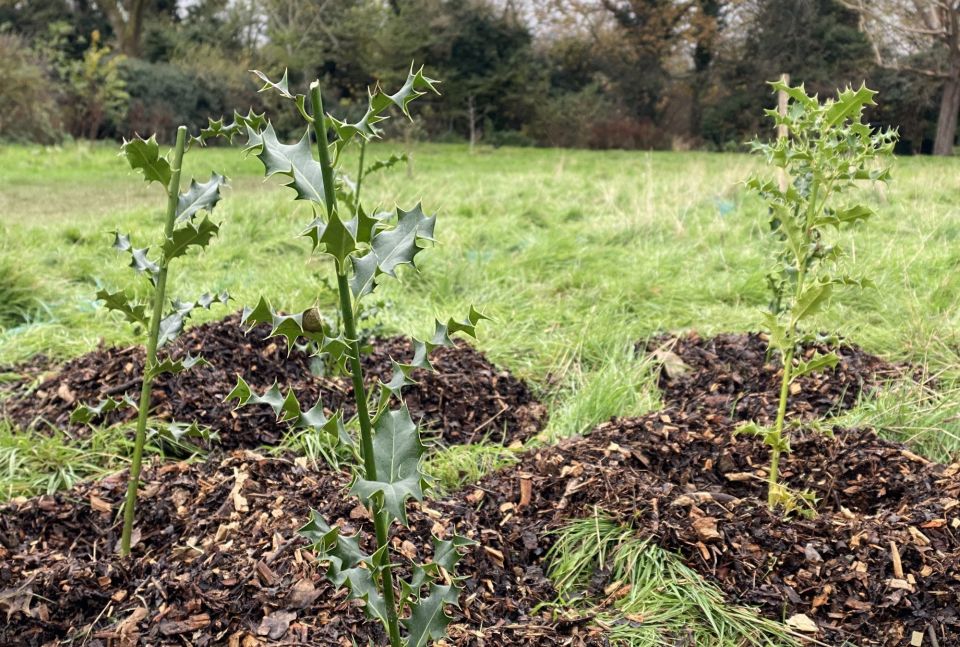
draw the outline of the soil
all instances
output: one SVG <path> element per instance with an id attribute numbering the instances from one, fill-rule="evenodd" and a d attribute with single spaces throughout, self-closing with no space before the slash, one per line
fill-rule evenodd
<path id="1" fill-rule="evenodd" d="M 667 384 L 668 407 L 642 417 L 604 422 L 589 435 L 526 451 L 518 465 L 496 473 L 443 500 L 411 506 L 411 528 L 393 538 L 399 549 L 429 559 L 429 533 L 459 532 L 477 540 L 458 568 L 467 579 L 449 642 L 455 645 L 602 645 L 604 640 L 585 615 L 557 621 L 536 606 L 555 597 L 544 572 L 553 529 L 602 509 L 682 558 L 726 593 L 731 602 L 756 606 L 766 616 L 781 620 L 801 613 L 817 626 L 811 637 L 827 645 L 905 645 L 921 633 L 927 646 L 960 645 L 960 464 L 935 464 L 866 430 L 835 428 L 833 435 L 795 431 L 781 473 L 788 487 L 815 494 L 817 516 L 785 518 L 765 508 L 767 449 L 756 439 L 733 435 L 732 408 L 710 405 L 717 389 L 674 391 Z M 345 474 L 309 471 L 294 458 L 267 458 L 242 450 L 194 464 L 168 463 L 148 470 L 138 523 L 140 538 L 132 559 L 120 561 L 111 554 L 119 533 L 116 515 L 124 488 L 122 474 L 54 496 L 19 501 L 0 507 L 0 611 L 10 619 L 0 630 L 0 644 L 38 645 L 87 630 L 88 645 L 214 645 L 346 645 L 381 638 L 355 605 L 329 586 L 296 533 L 311 504 L 346 527 L 370 534 L 363 510 L 341 493 Z M 890 366 L 859 352 L 841 352 L 846 359 L 833 377 L 810 376 L 794 399 L 794 414 L 802 418 L 847 407 Z M 761 356 L 743 353 L 718 366 L 704 362 L 684 377 L 694 383 L 728 385 L 727 402 L 757 401 L 745 416 L 769 415 L 769 377 Z M 594 584 L 601 591 L 608 583 L 600 572 Z M 738 348 L 737 344 L 717 341 L 711 348 Z M 823 387 L 835 379 L 848 387 Z M 710 340 L 691 344 L 710 349 Z"/>
<path id="2" fill-rule="evenodd" d="M 661 364 L 659 383 L 665 404 L 692 413 L 696 412 L 737 422 L 753 421 L 766 425 L 776 419 L 782 373 L 777 358 L 767 358 L 768 343 L 764 335 L 757 333 L 730 333 L 704 339 L 695 332 L 684 336 L 660 336 L 648 342 L 644 348 Z M 833 350 L 841 359 L 835 368 L 809 374 L 793 382 L 788 415 L 805 420 L 819 418 L 853 406 L 861 394 L 887 381 L 911 374 L 907 368 L 895 365 L 864 351 L 855 345 L 844 342 L 835 347 L 819 344 L 807 346 L 802 359 L 809 360 L 815 352 L 825 353 Z"/>
<path id="3" fill-rule="evenodd" d="M 233 409 L 233 403 L 224 401 L 240 374 L 256 391 L 266 390 L 277 381 L 284 392 L 291 387 L 305 407 L 312 406 L 319 397 L 330 412 L 343 407 L 350 416 L 353 389 L 349 380 L 341 376 L 317 377 L 311 371 L 311 357 L 297 348 L 288 355 L 283 338 L 265 339 L 269 329 L 263 325 L 245 335 L 237 314 L 226 319 L 193 328 L 173 343 L 170 350 L 173 358 L 201 354 L 212 366 L 198 366 L 177 376 L 163 375 L 155 382 L 153 398 L 157 418 L 204 425 L 219 433 L 219 445 L 228 449 L 277 444 L 287 430 L 266 404 Z M 480 352 L 460 340 L 455 347 L 437 349 L 430 358 L 436 372 L 417 370 L 412 377 L 419 383 L 405 389 L 405 398 L 414 420 L 421 419 L 427 429 L 437 430 L 440 440 L 449 444 L 473 443 L 485 437 L 494 442 L 519 442 L 541 430 L 547 414 L 525 383 L 491 364 Z M 65 429 L 76 435 L 84 433 L 84 427 L 69 423 L 69 416 L 79 402 L 95 404 L 108 395 L 117 398 L 124 394 L 138 399 L 144 354 L 142 347 L 101 348 L 51 370 L 45 357 L 8 370 L 24 375 L 24 380 L 0 385 L 11 396 L 0 401 L 0 412 L 25 427 Z M 365 368 L 374 375 L 389 379 L 391 357 L 403 362 L 413 354 L 406 338 L 375 339 L 371 353 L 364 358 Z M 132 419 L 136 414 L 130 409 L 109 416 L 111 422 Z M 35 389 L 26 388 L 39 381 Z"/>
<path id="4" fill-rule="evenodd" d="M 119 536 L 118 511 L 122 503 L 124 479 L 118 476 L 79 486 L 67 493 L 14 502 L 0 508 L 0 610 L 9 620 L 0 627 L 1 645 L 52 645 L 67 637 L 84 638 L 90 647 L 113 645 L 318 645 L 385 644 L 377 624 L 364 619 L 360 606 L 332 587 L 296 530 L 306 522 L 311 504 L 350 533 L 359 530 L 370 544 L 373 533 L 365 511 L 344 494 L 346 474 L 311 472 L 293 458 L 267 458 L 243 449 L 202 463 L 168 463 L 145 470 L 133 556 L 121 561 L 113 555 Z M 503 564 L 510 545 L 496 527 L 484 526 L 472 500 L 454 499 L 410 506 L 410 527 L 392 540 L 401 551 L 416 553 L 419 560 L 430 559 L 430 532 L 444 537 L 455 531 L 479 542 L 462 560 L 458 571 L 467 578 L 449 638 L 455 645 L 600 645 L 600 635 L 576 622 L 559 623 L 531 610 L 537 603 L 553 598 L 553 589 L 537 564 L 510 569 Z"/>

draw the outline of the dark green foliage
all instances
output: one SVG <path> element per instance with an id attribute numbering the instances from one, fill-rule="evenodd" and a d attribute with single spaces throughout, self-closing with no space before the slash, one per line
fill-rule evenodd
<path id="1" fill-rule="evenodd" d="M 452 345 L 452 334 L 474 336 L 477 323 L 484 317 L 472 308 L 465 320 L 436 321 L 432 338 L 412 341 L 413 357 L 404 363 L 394 359 L 392 376 L 368 389 L 361 360 L 363 334 L 357 330 L 360 311 L 358 303 L 387 278 L 397 278 L 401 268 L 414 269 L 416 256 L 433 243 L 436 216 L 425 214 L 420 204 L 391 213 L 368 214 L 359 201 L 362 179 L 368 172 L 392 166 L 404 159 L 398 156 L 364 166 L 364 142 L 379 135 L 384 122 L 393 110 L 410 118 L 410 104 L 418 98 L 437 91 L 437 82 L 412 66 L 395 92 L 378 85 L 369 92 L 365 111 L 351 119 L 338 119 L 323 111 L 319 80 L 310 85 L 309 96 L 297 93 L 287 73 L 276 79 L 257 71 L 265 90 L 292 102 L 308 128 L 292 144 L 281 141 L 272 123 L 257 115 L 235 116 L 232 122 L 214 121 L 196 137 L 200 143 L 216 137 L 246 136 L 245 150 L 262 161 L 265 176 L 280 175 L 292 198 L 310 203 L 316 216 L 301 234 L 312 242 L 312 250 L 333 259 L 330 268 L 336 276 L 341 315 L 337 329 L 314 306 L 296 314 L 279 313 L 263 297 L 255 307 L 243 309 L 243 324 L 271 326 L 270 336 L 284 336 L 289 349 L 301 339 L 327 364 L 351 375 L 356 413 L 349 421 L 340 411 L 328 418 L 321 402 L 306 410 L 292 391 L 283 396 L 277 384 L 263 394 L 256 394 L 241 377 L 228 398 L 241 404 L 271 405 L 278 418 L 299 430 L 310 430 L 328 443 L 324 455 L 338 464 L 343 460 L 354 462 L 350 491 L 373 516 L 377 548 L 371 555 L 362 550 L 358 536 L 344 536 L 315 511 L 301 531 L 327 564 L 327 576 L 335 585 L 347 588 L 350 598 L 361 600 L 368 616 L 382 622 L 394 647 L 423 645 L 442 636 L 449 621 L 444 607 L 458 602 L 459 587 L 452 569 L 459 558 L 457 548 L 471 542 L 459 537 L 434 542 L 434 562 L 411 565 L 410 579 L 397 582 L 392 568 L 400 556 L 391 549 L 389 534 L 392 522 L 407 523 L 406 506 L 409 499 L 422 500 L 429 483 L 421 465 L 425 449 L 418 430 L 400 396 L 415 369 L 430 369 L 429 354 L 435 347 Z M 361 164 L 354 182 L 340 166 L 342 151 L 351 144 L 361 145 Z"/>

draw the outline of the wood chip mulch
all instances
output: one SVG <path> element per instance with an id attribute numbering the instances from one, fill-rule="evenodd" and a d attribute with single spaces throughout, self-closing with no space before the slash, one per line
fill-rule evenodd
<path id="1" fill-rule="evenodd" d="M 727 333 L 705 338 L 694 332 L 680 336 L 659 336 L 646 343 L 641 350 L 651 354 L 661 367 L 658 384 L 666 404 L 693 413 L 719 414 L 734 422 L 755 421 L 765 425 L 776 418 L 782 374 L 778 357 L 767 357 L 768 343 L 760 333 Z M 842 343 L 837 347 L 829 347 L 823 343 L 805 348 L 803 359 L 809 359 L 816 352 L 825 353 L 833 349 L 841 359 L 836 368 L 803 376 L 792 384 L 788 410 L 791 417 L 809 420 L 850 408 L 863 392 L 871 390 L 886 381 L 911 374 L 908 370 L 870 354 L 853 344 Z"/>
<path id="2" fill-rule="evenodd" d="M 288 428 L 277 422 L 269 406 L 248 406 L 234 412 L 233 403 L 223 401 L 241 374 L 253 388 L 264 391 L 276 381 L 284 393 L 291 387 L 305 407 L 312 406 L 319 398 L 331 412 L 343 406 L 350 415 L 353 388 L 346 377 L 317 377 L 311 372 L 309 355 L 296 349 L 288 356 L 283 338 L 264 339 L 269 329 L 262 326 L 245 335 L 238 315 L 192 328 L 172 344 L 173 357 L 202 354 L 212 365 L 196 367 L 178 376 L 163 375 L 156 381 L 153 397 L 158 418 L 187 423 L 195 421 L 219 433 L 219 446 L 229 449 L 277 444 Z M 455 347 L 437 349 L 430 359 L 437 372 L 416 371 L 414 377 L 419 383 L 405 389 L 405 399 L 415 420 L 421 419 L 427 429 L 437 430 L 442 441 L 452 445 L 474 442 L 486 437 L 495 442 L 517 442 L 537 433 L 545 423 L 546 411 L 524 382 L 491 364 L 480 352 L 460 340 Z M 45 358 L 6 370 L 26 376 L 23 380 L 0 385 L 7 397 L 0 399 L 0 413 L 25 427 L 65 429 L 75 435 L 84 434 L 84 427 L 70 424 L 69 416 L 78 403 L 95 404 L 105 396 L 138 398 L 144 353 L 141 347 L 102 348 L 53 368 Z M 391 357 L 402 362 L 411 358 L 409 341 L 400 337 L 375 340 L 372 353 L 365 357 L 366 368 L 378 376 L 389 379 Z M 132 419 L 136 414 L 130 409 L 110 416 L 109 422 Z M 36 388 L 24 392 L 32 382 Z"/>

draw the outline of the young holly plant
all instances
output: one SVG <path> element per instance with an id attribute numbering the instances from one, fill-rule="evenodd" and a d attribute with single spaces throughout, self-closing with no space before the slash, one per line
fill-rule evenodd
<path id="1" fill-rule="evenodd" d="M 292 102 L 307 125 L 302 137 L 294 144 L 280 142 L 271 122 L 236 115 L 233 123 L 214 122 L 200 137 L 247 135 L 246 149 L 262 161 L 266 175 L 282 174 L 299 199 L 311 204 L 315 217 L 301 234 L 310 240 L 314 251 L 330 257 L 339 301 L 339 326 L 329 322 L 314 305 L 297 314 L 280 314 L 264 299 L 243 314 L 244 323 L 271 325 L 271 334 L 285 337 L 289 348 L 304 338 L 320 354 L 351 376 L 356 414 L 348 420 L 341 410 L 328 419 L 320 403 L 305 411 L 291 391 L 284 396 L 276 385 L 264 394 L 255 394 L 241 377 L 230 397 L 241 404 L 266 403 L 295 429 L 309 429 L 326 436 L 348 459 L 355 458 L 350 493 L 358 497 L 373 518 L 377 547 L 371 555 L 365 551 L 358 536 L 346 536 L 315 510 L 301 531 L 327 564 L 327 576 L 335 585 L 346 587 L 351 598 L 362 600 L 367 614 L 382 623 L 393 647 L 419 647 L 444 636 L 448 619 L 445 606 L 458 603 L 459 589 L 455 568 L 460 557 L 459 548 L 473 543 L 463 537 L 433 538 L 433 560 L 425 564 L 410 563 L 408 579 L 397 578 L 393 565 L 403 557 L 391 548 L 390 527 L 394 521 L 407 525 L 407 501 L 422 500 L 429 484 L 421 466 L 424 450 L 419 431 L 401 397 L 402 388 L 412 383 L 411 374 L 416 368 L 430 369 L 429 356 L 434 347 L 452 344 L 451 335 L 458 332 L 474 337 L 476 324 L 484 317 L 472 308 L 465 320 L 434 321 L 434 334 L 428 341 L 412 340 L 413 358 L 404 363 L 393 361 L 392 378 L 369 387 L 361 361 L 361 332 L 357 330 L 358 306 L 384 279 L 396 278 L 400 267 L 415 268 L 415 257 L 433 242 L 436 216 L 426 216 L 420 204 L 393 212 L 366 211 L 360 203 L 361 180 L 372 171 L 402 161 L 397 157 L 364 168 L 365 142 L 380 135 L 377 126 L 393 108 L 410 118 L 409 103 L 428 92 L 436 92 L 435 81 L 412 69 L 398 92 L 389 95 L 378 86 L 369 95 L 368 107 L 362 119 L 352 124 L 324 113 L 319 82 L 311 84 L 308 95 L 291 93 L 286 73 L 277 83 L 256 71 L 265 84 L 262 91 L 275 91 Z M 355 182 L 341 168 L 345 148 L 359 143 L 362 162 Z"/>
<path id="2" fill-rule="evenodd" d="M 767 278 L 773 293 L 770 309 L 763 314 L 771 348 L 783 361 L 778 412 L 772 429 L 750 423 L 739 430 L 762 437 L 772 452 L 768 481 L 768 506 L 793 510 L 810 497 L 801 493 L 794 493 L 779 482 L 780 455 L 791 450 L 784 432 L 784 419 L 793 381 L 813 371 L 835 367 L 840 360 L 835 353 L 816 354 L 805 360 L 797 359 L 805 344 L 815 341 L 815 336 L 801 328 L 801 323 L 824 309 L 839 287 L 864 288 L 873 285 L 868 278 L 852 275 L 843 249 L 829 236 L 847 226 L 859 225 L 874 215 L 873 208 L 849 198 L 849 192 L 859 181 L 888 182 L 893 148 L 897 138 L 896 130 L 875 130 L 863 121 L 864 107 L 874 105 L 875 92 L 864 87 L 842 90 L 836 98 L 820 102 L 816 96 L 809 96 L 802 86 L 795 87 L 775 81 L 772 88 L 787 95 L 788 107 L 783 115 L 776 110 L 765 111 L 780 126 L 785 127 L 787 135 L 772 142 L 752 142 L 753 151 L 764 156 L 768 164 L 781 169 L 787 180 L 782 186 L 773 180 L 753 177 L 746 184 L 768 204 L 770 230 L 776 243 L 773 266 Z"/>
<path id="3" fill-rule="evenodd" d="M 148 436 L 156 436 L 177 442 L 186 437 L 206 435 L 197 425 L 168 424 L 159 429 L 148 429 L 153 380 L 165 373 L 176 374 L 206 362 L 202 358 L 189 355 L 181 359 L 158 358 L 158 351 L 182 331 L 186 320 L 196 308 L 208 309 L 215 303 L 226 304 L 229 299 L 227 293 L 201 295 L 196 301 L 185 302 L 175 299 L 167 303 L 168 275 L 171 263 L 194 249 L 204 249 L 219 232 L 220 225 L 201 212 L 211 212 L 220 199 L 220 190 L 225 184 L 225 177 L 214 172 L 204 184 L 193 181 L 185 192 L 181 192 L 181 169 L 187 144 L 186 127 L 179 127 L 173 151 L 162 156 L 155 137 L 145 140 L 138 137 L 123 143 L 121 153 L 132 169 L 140 172 L 147 183 L 157 182 L 163 187 L 167 197 L 163 235 L 158 254 L 151 256 L 149 247 L 135 248 L 129 235 L 115 232 L 113 247 L 131 258 L 130 267 L 147 280 L 149 295 L 145 301 L 132 297 L 123 289 L 113 292 L 102 289 L 96 295 L 108 309 L 120 313 L 126 321 L 146 331 L 146 355 L 139 402 L 125 396 L 119 399 L 108 398 L 96 405 L 80 405 L 71 416 L 72 422 L 87 423 L 118 408 L 133 407 L 138 411 L 135 441 L 124 507 L 124 521 L 120 549 L 122 557 L 129 554 L 144 447 Z"/>

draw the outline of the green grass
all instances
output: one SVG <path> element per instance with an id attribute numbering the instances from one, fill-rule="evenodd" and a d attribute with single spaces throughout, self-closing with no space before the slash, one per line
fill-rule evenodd
<path id="1" fill-rule="evenodd" d="M 549 574 L 566 603 L 598 614 L 600 624 L 607 627 L 611 644 L 638 647 L 677 644 L 709 645 L 720 647 L 773 647 L 801 644 L 784 625 L 761 617 L 752 609 L 726 603 L 722 592 L 704 580 L 675 555 L 639 537 L 635 528 L 617 522 L 597 510 L 593 516 L 575 521 L 558 531 L 556 541 L 548 555 Z M 583 599 L 582 594 L 600 569 L 606 572 L 605 599 Z"/>
<path id="2" fill-rule="evenodd" d="M 695 329 L 702 334 L 757 329 L 764 304 L 767 243 L 764 205 L 744 191 L 741 182 L 761 165 L 750 156 L 731 154 L 612 152 L 481 148 L 472 156 L 463 145 L 420 145 L 412 148 L 412 170 L 373 175 L 364 185 L 365 204 L 391 208 L 396 197 L 405 208 L 422 199 L 427 212 L 439 212 L 438 247 L 417 257 L 423 274 L 405 274 L 406 286 L 385 285 L 379 293 L 391 306 L 381 318 L 387 330 L 427 334 L 433 316 L 461 315 L 474 303 L 495 319 L 481 326 L 478 345 L 496 363 L 531 381 L 552 415 L 540 442 L 585 431 L 612 415 L 635 415 L 660 406 L 651 366 L 633 353 L 634 344 L 659 332 Z M 878 209 L 877 219 L 841 240 L 878 289 L 839 299 L 811 324 L 835 332 L 890 360 L 910 360 L 941 380 L 937 391 L 897 382 L 842 417 L 843 424 L 874 426 L 931 457 L 946 460 L 960 455 L 960 184 L 960 160 L 913 158 L 898 160 L 889 190 L 863 189 L 863 199 Z M 111 145 L 81 143 L 57 148 L 0 146 L 0 257 L 7 266 L 28 271 L 30 293 L 43 307 L 19 306 L 15 312 L 32 312 L 0 330 L 0 367 L 40 353 L 66 359 L 93 349 L 98 343 L 129 344 L 136 337 L 92 301 L 97 288 L 132 285 L 130 272 L 109 246 L 114 227 L 132 234 L 137 245 L 152 244 L 163 212 L 162 193 L 129 172 Z M 210 290 L 228 289 L 240 307 L 268 294 L 277 307 L 300 310 L 315 302 L 332 308 L 331 292 L 317 285 L 328 262 L 315 256 L 303 270 L 309 242 L 296 236 L 313 216 L 305 203 L 293 207 L 276 181 L 263 182 L 256 160 L 243 160 L 235 149 L 192 150 L 183 174 L 203 178 L 214 168 L 234 178 L 217 215 L 225 221 L 220 238 L 203 254 L 178 265 L 171 277 L 171 297 L 191 298 Z M 749 611 L 724 605 L 718 593 L 671 555 L 635 539 L 629 531 L 605 522 L 597 543 L 591 545 L 585 529 L 557 548 L 555 562 L 609 558 L 618 578 L 636 585 L 601 616 L 613 640 L 630 645 L 652 644 L 687 621 L 709 644 L 734 645 L 748 629 L 783 639 L 781 627 L 760 622 Z M 126 449 L 109 443 L 85 445 L 15 433 L 0 426 L 0 458 L 6 471 L 5 496 L 40 491 L 123 466 Z M 476 448 L 452 448 L 432 455 L 427 465 L 444 491 L 513 460 L 512 451 L 482 444 Z M 322 461 L 323 439 L 290 437 L 289 447 Z M 580 572 L 555 566 L 555 574 L 569 594 L 581 586 Z M 377 144 L 368 149 L 368 160 L 399 151 L 397 144 Z M 624 621 L 637 610 L 657 625 Z M 222 316 L 222 310 L 199 315 L 192 323 Z"/>

